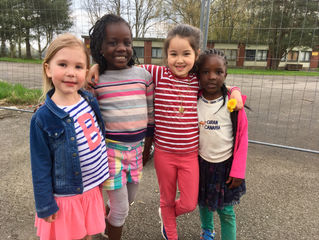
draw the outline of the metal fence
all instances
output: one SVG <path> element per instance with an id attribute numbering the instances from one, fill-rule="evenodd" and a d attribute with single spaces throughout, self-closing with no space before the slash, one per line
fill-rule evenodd
<path id="1" fill-rule="evenodd" d="M 291 148 L 297 150 L 319 153 L 319 113 L 318 109 L 319 103 L 319 72 L 317 76 L 302 76 L 292 75 L 286 76 L 264 75 L 241 75 L 229 74 L 225 82 L 229 85 L 239 86 L 244 94 L 248 97 L 247 104 L 252 110 L 246 110 L 249 122 L 249 138 L 251 143 L 266 144 L 270 146 Z M 35 64 L 0 62 L 0 80 L 15 84 L 19 83 L 28 88 L 41 88 L 42 83 L 41 74 L 41 64 Z M 85 12 L 78 3 L 74 9 L 80 19 L 77 23 L 82 23 L 82 27 L 77 26 L 72 29 L 73 33 L 79 35 L 87 35 L 90 24 L 86 18 Z"/>

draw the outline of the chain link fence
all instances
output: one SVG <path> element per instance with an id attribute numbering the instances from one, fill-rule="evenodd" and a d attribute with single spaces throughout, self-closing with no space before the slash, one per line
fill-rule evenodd
<path id="1" fill-rule="evenodd" d="M 225 52 L 229 60 L 229 68 L 252 68 L 261 69 L 270 68 L 275 60 L 279 60 L 278 69 L 283 69 L 292 64 L 302 65 L 302 71 L 313 70 L 312 74 L 301 76 L 294 74 L 275 75 L 229 74 L 226 80 L 226 84 L 239 86 L 243 94 L 248 96 L 247 104 L 252 110 L 247 112 L 249 123 L 249 138 L 252 143 L 266 144 L 270 146 L 289 148 L 319 154 L 319 113 L 317 109 L 319 105 L 319 90 L 318 53 L 319 45 L 317 35 L 319 31 L 318 19 L 309 26 L 306 20 L 307 14 L 318 14 L 319 8 L 319 1 L 305 1 L 300 5 L 301 1 L 295 1 L 294 9 L 303 9 L 304 19 L 300 27 L 285 25 L 284 10 L 279 17 L 279 32 L 284 33 L 288 36 L 288 41 L 293 41 L 294 33 L 299 31 L 303 36 L 299 36 L 297 47 L 288 50 L 284 57 L 275 56 L 276 52 L 273 48 L 280 47 L 279 43 L 271 44 L 274 27 L 272 23 L 276 16 L 274 1 L 259 0 L 254 2 L 264 3 L 265 7 L 260 9 L 262 13 L 259 18 L 268 12 L 269 8 L 265 6 L 268 2 L 272 4 L 270 11 L 272 17 L 267 27 L 260 22 L 252 28 L 248 24 L 235 27 L 233 31 L 237 32 L 233 40 L 222 41 L 220 30 L 229 30 L 229 25 L 219 25 L 217 32 L 211 29 L 219 23 L 217 16 L 222 6 L 220 1 L 210 1 L 211 10 L 201 14 L 209 14 L 208 21 L 203 22 L 203 32 L 207 41 L 202 47 L 213 47 L 221 49 Z M 141 63 L 149 59 L 150 63 L 160 64 L 162 54 L 161 50 L 163 37 L 169 28 L 174 22 L 164 16 L 160 16 L 149 29 L 148 34 L 141 38 L 135 38 L 134 45 L 139 48 Z M 0 80 L 15 84 L 19 83 L 28 88 L 34 89 L 42 87 L 42 79 L 41 64 L 27 63 L 15 63 L 7 61 L 0 61 Z M 88 14 L 83 4 L 88 1 L 73 1 L 70 10 L 74 25 L 69 31 L 79 37 L 84 37 L 88 35 L 88 31 L 91 25 Z M 9 8 L 0 10 L 10 14 L 14 9 Z M 32 40 L 31 46 L 36 53 L 36 41 Z M 239 32 L 245 32 L 244 38 L 239 37 Z M 242 26 L 246 26 L 251 31 L 243 31 Z M 310 8 L 317 7 L 315 11 L 310 13 Z M 245 20 L 249 23 L 256 20 L 256 15 L 255 19 Z M 303 46 L 303 41 L 307 41 L 307 47 Z M 304 40 L 304 35 L 307 35 L 309 39 Z M 268 40 L 261 42 L 263 38 Z M 8 48 L 10 44 L 6 41 Z"/>

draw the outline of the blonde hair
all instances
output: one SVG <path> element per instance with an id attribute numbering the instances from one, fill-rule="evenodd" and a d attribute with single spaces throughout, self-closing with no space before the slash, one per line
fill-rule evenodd
<path id="1" fill-rule="evenodd" d="M 85 54 L 86 58 L 87 68 L 89 68 L 90 64 L 90 57 L 88 52 L 83 42 L 79 39 L 73 35 L 69 33 L 58 35 L 56 39 L 52 41 L 47 49 L 45 57 L 42 64 L 43 87 L 42 91 L 42 95 L 40 98 L 41 103 L 45 100 L 47 92 L 53 88 L 54 88 L 54 86 L 52 82 L 52 79 L 47 76 L 46 71 L 46 64 L 48 64 L 58 51 L 64 48 L 69 47 L 81 47 L 83 50 Z"/>

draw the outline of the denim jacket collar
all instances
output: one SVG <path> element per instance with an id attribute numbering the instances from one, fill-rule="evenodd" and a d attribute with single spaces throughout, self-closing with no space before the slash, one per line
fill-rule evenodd
<path id="1" fill-rule="evenodd" d="M 45 103 L 50 110 L 54 114 L 61 119 L 65 118 L 69 116 L 69 114 L 60 108 L 58 108 L 56 104 L 53 102 L 51 98 L 54 93 L 55 89 L 54 88 L 50 90 L 49 90 L 48 94 L 47 92 Z M 84 92 L 81 89 L 77 91 L 81 96 L 87 100 L 88 99 Z"/>

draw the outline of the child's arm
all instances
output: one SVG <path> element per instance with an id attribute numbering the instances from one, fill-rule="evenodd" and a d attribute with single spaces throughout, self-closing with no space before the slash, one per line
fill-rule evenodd
<path id="1" fill-rule="evenodd" d="M 144 141 L 143 161 L 143 165 L 144 165 L 149 161 L 150 157 L 150 152 L 153 140 L 154 130 L 155 127 L 154 122 L 154 85 L 151 74 L 145 70 L 145 78 L 147 81 L 146 93 L 147 109 L 148 119 L 146 137 Z"/>
<path id="2" fill-rule="evenodd" d="M 95 86 L 99 79 L 99 66 L 98 64 L 94 64 L 94 65 L 90 67 L 89 71 L 86 78 L 87 85 L 91 86 Z"/>
<path id="3" fill-rule="evenodd" d="M 236 136 L 234 149 L 233 156 L 233 160 L 231 170 L 229 176 L 234 178 L 241 179 L 245 179 L 246 164 L 248 148 L 248 124 L 247 117 L 245 111 L 245 109 L 241 109 L 238 113 L 238 119 L 237 117 L 238 124 Z M 246 96 L 243 96 L 243 100 L 245 101 Z"/>
<path id="4" fill-rule="evenodd" d="M 237 111 L 243 108 L 244 106 L 242 99 L 242 96 L 239 88 L 237 87 L 230 86 L 226 86 L 227 89 L 230 93 L 230 99 L 235 99 L 237 100 L 237 104 L 235 110 L 237 110 Z"/>
<path id="5" fill-rule="evenodd" d="M 59 209 L 53 195 L 52 170 L 53 166 L 49 146 L 49 142 L 42 129 L 37 121 L 38 112 L 32 116 L 30 127 L 30 143 L 31 165 L 34 194 L 36 211 L 39 218 L 45 218 L 50 216 L 57 212 Z"/>
<path id="6" fill-rule="evenodd" d="M 92 78 L 89 79 L 88 77 L 90 69 L 88 69 L 86 80 L 84 84 L 84 87 L 83 88 L 87 91 L 91 93 L 95 96 L 94 86 L 97 84 L 93 81 L 92 82 Z"/>

